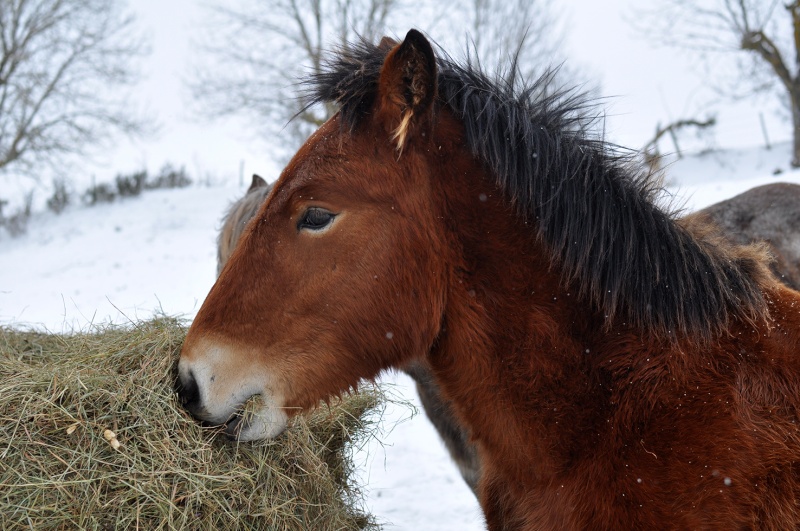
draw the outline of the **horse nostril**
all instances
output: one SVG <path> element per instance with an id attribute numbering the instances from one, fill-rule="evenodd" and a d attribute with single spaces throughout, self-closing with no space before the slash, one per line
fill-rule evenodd
<path id="1" fill-rule="evenodd" d="M 191 411 L 197 404 L 199 401 L 199 389 L 196 380 L 190 370 L 187 376 L 179 375 L 178 381 L 176 383 L 176 389 L 182 405 L 187 409 Z"/>

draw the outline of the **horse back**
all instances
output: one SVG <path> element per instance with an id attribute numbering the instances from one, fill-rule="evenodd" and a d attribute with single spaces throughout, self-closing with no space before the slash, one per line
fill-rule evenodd
<path id="1" fill-rule="evenodd" d="M 770 314 L 768 325 L 735 321 L 726 336 L 697 349 L 689 362 L 679 348 L 660 353 L 674 358 L 672 362 L 650 364 L 647 356 L 630 361 L 639 366 L 629 370 L 628 382 L 649 384 L 644 391 L 624 389 L 623 381 L 617 380 L 617 395 L 610 399 L 620 405 L 611 417 L 618 426 L 626 426 L 627 436 L 619 439 L 612 459 L 603 463 L 610 470 L 624 469 L 630 473 L 619 475 L 615 491 L 618 498 L 628 489 L 628 496 L 642 504 L 649 498 L 663 502 L 662 510 L 639 513 L 648 517 L 674 515 L 674 528 L 712 528 L 720 522 L 718 515 L 728 511 L 731 528 L 750 529 L 793 529 L 800 518 L 800 402 L 800 293 L 777 283 L 765 288 Z M 642 521 L 642 525 L 668 527 L 653 521 Z M 637 519 L 620 514 L 620 523 Z"/>
<path id="2" fill-rule="evenodd" d="M 741 245 L 760 240 L 767 242 L 775 260 L 771 267 L 774 274 L 785 283 L 795 289 L 800 290 L 800 185 L 785 183 L 774 183 L 753 188 L 730 199 L 717 203 L 699 211 L 698 214 L 707 216 L 724 231 L 730 239 Z"/>

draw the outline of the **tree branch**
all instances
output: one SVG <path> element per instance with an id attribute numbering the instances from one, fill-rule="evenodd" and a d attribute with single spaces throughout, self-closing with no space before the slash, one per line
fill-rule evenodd
<path id="1" fill-rule="evenodd" d="M 139 131 L 142 124 L 130 117 L 130 109 L 117 102 L 112 90 L 121 88 L 134 79 L 131 61 L 143 54 L 141 41 L 130 32 L 132 18 L 122 16 L 114 0 L 8 0 L 0 3 L 0 170 L 14 164 L 21 172 L 34 163 L 53 162 L 63 166 L 63 159 L 83 151 L 90 144 L 110 135 L 113 129 L 129 132 Z"/>
<path id="2" fill-rule="evenodd" d="M 758 30 L 748 32 L 742 36 L 741 45 L 741 49 L 754 52 L 770 65 L 773 71 L 788 89 L 792 88 L 794 81 L 792 76 L 785 64 L 779 50 L 767 35 L 764 34 L 762 30 Z"/>
<path id="3" fill-rule="evenodd" d="M 656 132 L 653 138 L 644 146 L 643 151 L 650 152 L 658 143 L 661 138 L 667 134 L 671 134 L 688 127 L 696 127 L 700 129 L 704 129 L 716 125 L 716 120 L 714 117 L 710 117 L 705 120 L 689 119 L 678 120 L 665 126 L 657 126 Z"/>

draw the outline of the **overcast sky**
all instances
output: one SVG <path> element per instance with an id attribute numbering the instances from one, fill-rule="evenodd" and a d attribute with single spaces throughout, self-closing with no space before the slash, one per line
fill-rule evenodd
<path id="1" fill-rule="evenodd" d="M 96 171 L 106 180 L 117 171 L 133 171 L 144 166 L 153 171 L 165 162 L 186 166 L 190 175 L 236 181 L 243 160 L 245 178 L 255 171 L 273 181 L 279 169 L 268 157 L 263 143 L 240 122 L 210 123 L 192 121 L 184 82 L 190 73 L 189 66 L 196 57 L 197 32 L 205 12 L 199 0 L 136 0 L 131 3 L 141 26 L 152 38 L 152 54 L 146 64 L 139 96 L 150 111 L 158 117 L 161 127 L 160 135 L 145 142 L 121 141 L 117 149 L 107 154 Z M 634 9 L 658 4 L 649 0 L 569 0 L 560 4 L 567 23 L 567 55 L 572 65 L 600 83 L 603 95 L 611 98 L 603 105 L 607 112 L 606 132 L 608 139 L 629 147 L 639 148 L 652 136 L 657 123 L 698 115 L 701 104 L 710 96 L 687 59 L 673 50 L 652 48 L 632 29 L 629 20 L 636 15 Z M 720 116 L 715 138 L 718 145 L 724 147 L 764 144 L 759 121 L 759 108 L 749 105 L 731 108 Z M 789 139 L 788 128 L 778 121 L 773 111 L 764 108 L 771 139 L 776 141 Z"/>

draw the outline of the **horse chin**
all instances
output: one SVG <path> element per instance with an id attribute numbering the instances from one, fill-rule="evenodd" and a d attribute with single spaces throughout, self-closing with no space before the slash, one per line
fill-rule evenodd
<path id="1" fill-rule="evenodd" d="M 224 433 L 230 438 L 242 442 L 270 439 L 280 435 L 288 426 L 288 416 L 283 410 L 273 405 L 265 404 L 256 411 L 236 415 L 225 424 Z"/>

